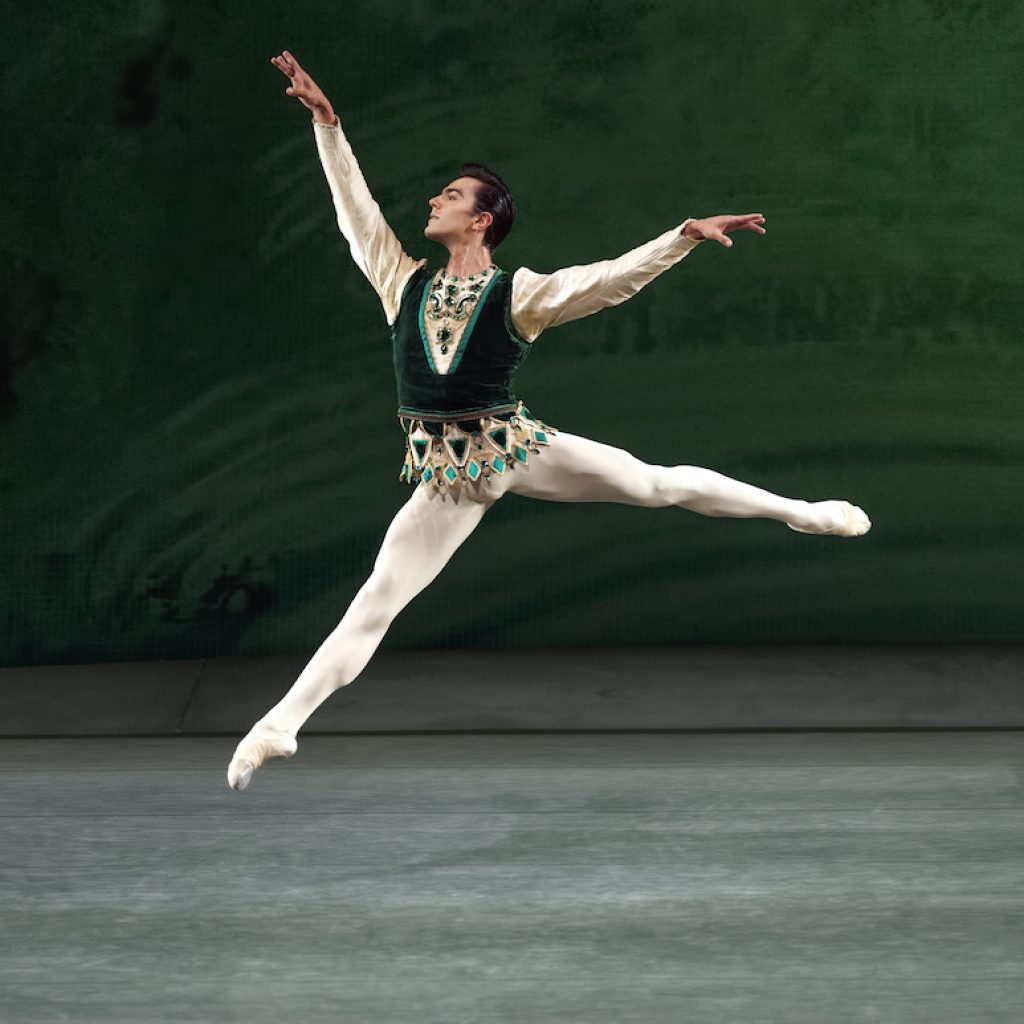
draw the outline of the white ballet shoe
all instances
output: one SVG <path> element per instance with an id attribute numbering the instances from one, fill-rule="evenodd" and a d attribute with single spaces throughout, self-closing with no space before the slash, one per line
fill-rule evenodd
<path id="1" fill-rule="evenodd" d="M 844 521 L 839 525 L 831 529 L 821 530 L 798 527 L 792 524 L 786 524 L 794 531 L 807 534 L 824 535 L 832 535 L 848 537 L 860 536 L 868 532 L 871 527 L 871 521 L 861 508 L 846 501 L 833 502 L 843 511 Z"/>
<path id="2" fill-rule="evenodd" d="M 228 768 L 227 775 L 229 787 L 239 791 L 244 790 L 249 783 L 254 771 L 261 766 L 268 757 L 291 757 L 297 750 L 297 741 L 293 735 L 268 725 L 257 723 L 238 745 Z"/>

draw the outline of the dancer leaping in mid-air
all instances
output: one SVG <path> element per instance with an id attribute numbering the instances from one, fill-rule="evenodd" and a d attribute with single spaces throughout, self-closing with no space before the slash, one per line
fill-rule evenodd
<path id="1" fill-rule="evenodd" d="M 370 193 L 330 101 L 287 49 L 270 60 L 291 81 L 286 91 L 312 112 L 315 139 L 342 232 L 356 263 L 379 295 L 390 329 L 406 455 L 399 476 L 416 488 L 388 527 L 370 577 L 284 697 L 240 741 L 228 768 L 228 784 L 241 791 L 267 757 L 294 755 L 297 732 L 323 701 L 362 672 L 397 614 L 434 579 L 496 501 L 508 492 L 549 501 L 622 503 L 646 507 L 678 506 L 707 516 L 774 519 L 799 532 L 853 537 L 866 533 L 872 524 L 861 508 L 839 500 L 810 502 L 783 497 L 702 467 L 648 465 L 623 450 L 549 427 L 531 414 L 513 392 L 514 374 L 542 331 L 625 301 L 708 238 L 731 248 L 730 233 L 744 230 L 765 234 L 762 213 L 689 219 L 620 257 L 540 275 L 523 266 L 511 273 L 493 263 L 493 253 L 511 229 L 516 211 L 512 196 L 498 176 L 480 164 L 463 164 L 458 176 L 431 198 L 424 236 L 447 249 L 447 264 L 432 268 L 406 254 Z"/>

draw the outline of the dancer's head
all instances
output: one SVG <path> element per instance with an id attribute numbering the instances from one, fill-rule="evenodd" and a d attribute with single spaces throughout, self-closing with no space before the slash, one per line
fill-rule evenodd
<path id="1" fill-rule="evenodd" d="M 478 163 L 464 163 L 461 168 L 459 177 L 451 182 L 429 201 L 431 213 L 424 231 L 425 236 L 442 244 L 470 240 L 475 233 L 482 235 L 482 244 L 493 253 L 511 230 L 515 216 L 515 204 L 512 195 L 498 175 Z"/>

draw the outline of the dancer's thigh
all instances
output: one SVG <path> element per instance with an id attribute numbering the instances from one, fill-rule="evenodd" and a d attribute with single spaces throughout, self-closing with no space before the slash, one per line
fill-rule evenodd
<path id="1" fill-rule="evenodd" d="M 528 466 L 518 466 L 510 473 L 506 490 L 521 495 L 545 500 L 575 502 L 615 502 L 648 506 L 659 503 L 660 484 L 665 468 L 646 464 L 625 450 L 562 431 L 550 437 L 550 445 L 531 455 Z"/>
<path id="2" fill-rule="evenodd" d="M 401 608 L 434 579 L 480 522 L 499 495 L 471 499 L 465 495 L 442 497 L 419 484 L 391 522 L 386 532 L 368 585 L 375 591 L 383 591 Z"/>

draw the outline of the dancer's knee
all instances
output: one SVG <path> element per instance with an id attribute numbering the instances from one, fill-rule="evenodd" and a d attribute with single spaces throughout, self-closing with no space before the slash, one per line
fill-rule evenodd
<path id="1" fill-rule="evenodd" d="M 360 626 L 369 631 L 386 629 L 401 610 L 399 577 L 394 572 L 384 569 L 375 569 L 357 594 L 353 602 L 353 611 L 358 617 Z"/>
<path id="2" fill-rule="evenodd" d="M 653 503 L 660 507 L 675 505 L 685 506 L 698 502 L 710 493 L 713 485 L 713 472 L 699 467 L 687 465 L 651 467 L 656 471 L 652 476 L 651 486 Z"/>
<path id="3" fill-rule="evenodd" d="M 644 507 L 664 507 L 677 503 L 679 487 L 675 477 L 673 468 L 645 463 L 632 456 L 628 456 L 629 462 L 618 467 L 618 485 L 622 490 L 623 499 Z"/>

